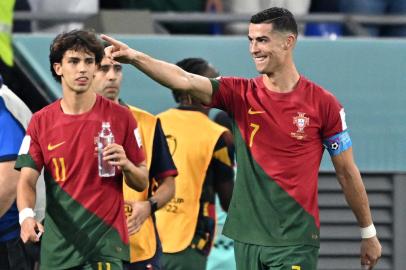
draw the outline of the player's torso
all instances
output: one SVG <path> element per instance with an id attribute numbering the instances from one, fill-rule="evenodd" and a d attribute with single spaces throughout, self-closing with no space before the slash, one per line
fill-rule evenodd
<path id="1" fill-rule="evenodd" d="M 234 120 L 234 131 L 236 146 L 236 154 L 238 167 L 237 174 L 237 180 L 229 212 L 229 219 L 225 230 L 226 234 L 240 241 L 263 245 L 272 244 L 276 245 L 304 243 L 318 245 L 318 228 L 319 222 L 317 200 L 317 175 L 323 151 L 322 138 L 322 132 L 323 126 L 321 112 L 321 101 L 318 95 L 319 90 L 307 81 L 301 80 L 293 91 L 284 94 L 272 92 L 261 83 L 261 77 L 251 80 L 242 80 L 239 94 L 232 97 L 236 99 L 231 106 L 232 116 Z M 244 226 L 252 231 L 247 237 L 242 236 L 238 227 L 242 219 Z"/>
<path id="2" fill-rule="evenodd" d="M 37 125 L 38 135 L 38 139 L 43 155 L 44 166 L 51 174 L 54 180 L 65 189 L 69 190 L 71 187 L 78 191 L 82 187 L 88 189 L 93 186 L 98 187 L 100 179 L 98 176 L 98 166 L 97 153 L 95 148 L 97 137 L 101 129 L 101 122 L 109 122 L 116 143 L 122 144 L 124 140 L 124 135 L 123 128 L 120 124 L 116 124 L 119 120 L 115 114 L 109 109 L 98 106 L 99 108 L 94 108 L 90 112 L 79 115 L 70 115 L 50 112 L 39 119 Z M 117 176 L 121 173 L 117 171 Z"/>
<path id="3" fill-rule="evenodd" d="M 256 159 L 267 163 L 269 167 L 277 169 L 280 165 L 280 163 L 285 161 L 290 163 L 295 160 L 298 162 L 305 162 L 308 157 L 313 156 L 321 157 L 322 149 L 322 140 L 321 135 L 322 121 L 320 115 L 320 102 L 315 94 L 311 85 L 308 89 L 299 88 L 286 94 L 274 93 L 262 87 L 257 87 L 252 83 L 252 87 L 248 87 L 245 93 L 242 97 L 242 102 L 239 106 L 239 110 L 234 110 L 234 118 L 245 141 Z"/>

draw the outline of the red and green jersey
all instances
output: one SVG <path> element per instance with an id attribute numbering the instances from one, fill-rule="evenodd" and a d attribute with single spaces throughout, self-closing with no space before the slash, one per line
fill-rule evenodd
<path id="1" fill-rule="evenodd" d="M 223 234 L 241 242 L 269 246 L 280 246 L 300 244 L 319 245 L 319 230 L 320 226 L 318 204 L 318 172 L 324 148 L 323 140 L 341 132 L 346 129 L 343 108 L 333 95 L 302 76 L 293 90 L 288 93 L 275 93 L 266 88 L 261 76 L 253 79 L 235 78 L 231 77 L 212 80 L 214 92 L 212 106 L 227 111 L 234 121 L 233 133 L 235 137 L 236 155 L 238 167 L 236 183 Z"/>
<path id="2" fill-rule="evenodd" d="M 122 145 L 129 160 L 137 165 L 144 160 L 144 153 L 136 141 L 137 126 L 135 121 L 128 109 L 99 96 L 91 110 L 85 113 L 77 115 L 67 115 L 62 112 L 60 100 L 56 101 L 35 114 L 30 123 L 21 147 L 16 167 L 30 167 L 40 171 L 44 167 L 46 186 L 46 205 L 45 232 L 43 236 L 41 248 L 41 267 L 45 269 L 63 269 L 81 265 L 89 261 L 96 261 L 101 257 L 112 257 L 124 260 L 129 260 L 128 234 L 124 212 L 124 206 L 122 188 L 122 173 L 116 167 L 116 176 L 108 178 L 101 178 L 98 174 L 98 167 L 97 156 L 95 152 L 95 139 L 102 128 L 102 122 L 109 122 L 117 144 Z"/>

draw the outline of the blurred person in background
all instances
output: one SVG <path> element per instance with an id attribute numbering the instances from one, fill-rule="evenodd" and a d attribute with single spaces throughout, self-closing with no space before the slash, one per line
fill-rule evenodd
<path id="1" fill-rule="evenodd" d="M 354 1 L 340 0 L 339 5 L 339 11 L 343 13 L 365 15 L 406 15 L 406 0 L 358 0 Z M 402 37 L 406 36 L 406 25 L 386 25 L 382 26 L 378 25 L 365 25 L 366 28 L 369 34 L 374 37 Z"/>
<path id="2" fill-rule="evenodd" d="M 156 213 L 158 231 L 161 238 L 164 253 L 163 258 L 163 265 L 165 270 L 205 270 L 208 256 L 212 247 L 215 234 L 216 222 L 215 205 L 215 194 L 219 196 L 221 206 L 226 212 L 228 209 L 234 183 L 234 174 L 233 167 L 234 156 L 232 143 L 229 139 L 230 131 L 209 119 L 207 115 L 208 111 L 201 103 L 187 93 L 174 90 L 173 95 L 180 107 L 167 110 L 158 115 L 167 138 L 170 150 L 179 174 L 176 180 L 176 190 L 175 197 L 163 208 Z M 218 76 L 218 72 L 206 60 L 199 58 L 187 58 L 178 62 L 177 66 L 188 72 L 211 78 Z"/>
<path id="3" fill-rule="evenodd" d="M 31 270 L 33 266 L 33 262 L 29 257 L 23 243 L 20 238 L 20 227 L 16 202 L 17 185 L 19 176 L 19 172 L 14 169 L 15 161 L 29 121 L 31 117 L 31 112 L 25 104 L 3 83 L 0 74 L 0 188 L 0 270 Z"/>
<path id="4" fill-rule="evenodd" d="M 98 13 L 99 9 L 99 0 L 71 0 L 67 1 L 63 0 L 27 0 L 30 4 L 32 12 L 55 14 L 53 13 L 78 15 L 83 14 L 94 15 Z M 66 32 L 70 31 L 74 29 L 82 29 L 84 25 L 83 22 L 77 22 L 75 21 L 62 23 L 53 21 L 42 20 L 32 24 L 32 28 L 33 32 L 56 33 Z"/>
<path id="5" fill-rule="evenodd" d="M 232 13 L 252 14 L 271 7 L 280 7 L 285 8 L 291 11 L 295 16 L 300 15 L 304 15 L 308 14 L 311 2 L 311 0 L 299 0 L 301 1 L 293 0 L 255 0 L 251 1 L 241 0 L 227 0 L 226 5 L 226 10 Z M 226 26 L 225 32 L 230 34 L 234 34 L 245 35 L 248 33 L 248 23 L 242 23 L 231 23 Z M 299 24 L 299 33 L 302 33 L 304 25 Z"/>
<path id="6" fill-rule="evenodd" d="M 175 191 L 175 184 L 174 177 L 178 174 L 169 151 L 166 139 L 161 126 L 159 119 L 147 112 L 136 107 L 127 104 L 119 98 L 123 76 L 122 67 L 120 63 L 104 57 L 98 69 L 92 86 L 95 91 L 101 95 L 111 100 L 128 108 L 137 122 L 144 150 L 146 155 L 147 167 L 149 171 L 149 182 L 147 188 L 142 192 L 137 192 L 124 183 L 123 190 L 126 207 L 127 221 L 130 237 L 130 263 L 125 265 L 125 269 L 130 270 L 161 269 L 161 263 L 162 251 L 161 242 L 156 230 L 155 219 L 155 212 L 162 207 L 174 197 Z"/>
<path id="7" fill-rule="evenodd" d="M 235 270 L 236 268 L 234 256 L 234 241 L 222 234 L 222 232 L 225 222 L 227 214 L 222 208 L 219 199 L 216 194 L 216 200 L 215 204 L 216 210 L 216 233 L 214 241 L 213 247 L 208 257 L 207 270 L 220 270 L 224 269 L 231 270 Z M 225 127 L 231 131 L 232 129 L 232 119 L 223 111 L 216 109 L 211 109 L 209 112 L 209 117 L 215 122 Z M 231 132 L 226 134 L 229 136 L 225 136 L 225 138 L 232 151 L 235 152 L 234 147 L 234 140 Z M 236 171 L 237 164 L 235 164 L 234 171 Z"/>
<path id="8" fill-rule="evenodd" d="M 223 4 L 222 0 L 173 0 L 169 1 L 159 0 L 120 0 L 121 8 L 126 9 L 148 10 L 152 12 L 177 12 L 188 13 L 192 12 L 221 13 L 223 12 Z M 220 34 L 222 30 L 219 24 L 213 23 L 214 24 L 184 23 L 164 23 L 163 26 L 172 34 Z"/>

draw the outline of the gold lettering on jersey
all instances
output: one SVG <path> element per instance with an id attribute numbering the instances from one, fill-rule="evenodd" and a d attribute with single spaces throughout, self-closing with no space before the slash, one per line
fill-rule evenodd
<path id="1" fill-rule="evenodd" d="M 50 142 L 48 145 L 48 150 L 51 151 L 57 148 L 65 143 L 65 141 L 62 142 L 54 145 L 53 146 Z"/>
<path id="2" fill-rule="evenodd" d="M 250 122 L 250 127 L 254 128 L 253 129 L 250 137 L 249 147 L 252 147 L 255 134 L 257 133 L 260 127 L 260 125 L 259 124 L 251 123 Z"/>
<path id="3" fill-rule="evenodd" d="M 130 204 L 126 203 L 124 205 L 124 209 L 125 215 L 127 218 L 131 216 L 132 212 L 132 206 Z"/>
<path id="4" fill-rule="evenodd" d="M 169 134 L 165 134 L 167 135 L 165 136 L 167 141 L 168 147 L 172 157 L 175 153 L 177 148 L 177 140 L 175 136 Z"/>
<path id="5" fill-rule="evenodd" d="M 62 181 L 62 182 L 66 180 L 66 169 L 65 160 L 62 156 L 61 158 L 52 158 L 52 161 L 54 165 L 55 177 L 55 179 L 57 182 Z"/>
<path id="6" fill-rule="evenodd" d="M 265 111 L 256 111 L 251 108 L 253 107 L 250 107 L 248 111 L 248 114 L 252 115 L 265 113 Z"/>
<path id="7" fill-rule="evenodd" d="M 173 213 L 177 213 L 178 211 L 179 206 L 184 203 L 184 199 L 182 198 L 173 198 L 172 200 L 165 205 L 165 210 L 168 212 Z"/>
<path id="8" fill-rule="evenodd" d="M 298 112 L 298 115 L 293 117 L 293 123 L 297 128 L 296 132 L 291 132 L 291 136 L 299 140 L 306 138 L 305 130 L 304 130 L 309 124 L 309 117 L 306 117 L 305 114 L 307 113 Z"/>

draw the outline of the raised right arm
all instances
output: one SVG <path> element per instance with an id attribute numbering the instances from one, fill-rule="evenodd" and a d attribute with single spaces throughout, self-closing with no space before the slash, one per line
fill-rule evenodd
<path id="1" fill-rule="evenodd" d="M 171 89 L 176 90 L 186 91 L 190 94 L 204 103 L 208 105 L 211 101 L 213 92 L 211 83 L 209 79 L 205 77 L 187 72 L 175 65 L 164 61 L 153 58 L 148 55 L 130 48 L 128 45 L 105 35 L 101 35 L 101 38 L 110 43 L 112 45 L 105 49 L 106 56 L 122 63 L 127 63 L 131 64 L 151 78 L 162 85 Z"/>

